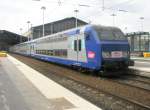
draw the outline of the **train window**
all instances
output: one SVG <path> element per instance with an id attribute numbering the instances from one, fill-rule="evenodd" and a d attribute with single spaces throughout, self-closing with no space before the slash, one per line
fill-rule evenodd
<path id="1" fill-rule="evenodd" d="M 81 40 L 82 39 L 78 40 L 79 50 L 80 52 L 81 50 L 82 43 Z"/>
<path id="2" fill-rule="evenodd" d="M 74 51 L 77 51 L 77 40 L 74 40 Z"/>
<path id="3" fill-rule="evenodd" d="M 52 49 L 51 51 L 51 55 L 53 56 L 54 55 L 54 51 Z"/>
<path id="4" fill-rule="evenodd" d="M 106 27 L 94 26 L 94 30 L 95 29 L 97 33 L 99 38 L 101 39 L 99 40 L 127 40 L 127 39 L 124 35 L 120 29 L 112 27 Z"/>
<path id="5" fill-rule="evenodd" d="M 33 51 L 34 49 L 34 44 L 33 46 Z"/>
<path id="6" fill-rule="evenodd" d="M 54 50 L 36 50 L 36 54 L 40 54 L 52 56 L 65 57 L 67 57 L 67 49 L 58 49 Z"/>
<path id="7" fill-rule="evenodd" d="M 45 50 L 44 54 L 47 55 L 47 50 Z"/>
<path id="8" fill-rule="evenodd" d="M 82 47 L 82 40 L 80 38 L 78 41 L 78 51 L 81 51 Z M 77 51 L 77 40 L 74 40 L 74 51 Z"/>
<path id="9" fill-rule="evenodd" d="M 81 45 L 81 49 L 84 50 L 85 48 L 85 40 L 83 39 L 81 43 L 83 43 Z"/>

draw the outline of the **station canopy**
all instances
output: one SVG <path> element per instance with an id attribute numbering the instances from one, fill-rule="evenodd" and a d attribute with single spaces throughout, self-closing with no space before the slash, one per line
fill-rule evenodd
<path id="1" fill-rule="evenodd" d="M 16 34 L 15 33 L 4 30 L 0 30 L 0 50 L 8 50 L 9 47 L 13 45 L 18 44 L 18 43 L 27 41 L 27 37 L 26 37 Z"/>
<path id="2" fill-rule="evenodd" d="M 0 30 L 0 42 L 4 42 L 10 45 L 13 45 L 18 44 L 18 43 L 27 41 L 27 37 L 22 36 L 8 31 L 4 30 Z"/>

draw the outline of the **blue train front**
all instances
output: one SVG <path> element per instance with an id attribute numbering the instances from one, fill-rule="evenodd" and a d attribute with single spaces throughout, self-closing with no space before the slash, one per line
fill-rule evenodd
<path id="1" fill-rule="evenodd" d="M 133 63 L 130 59 L 130 47 L 126 37 L 124 35 L 121 31 L 121 30 L 115 27 L 107 27 L 95 25 L 85 27 L 85 39 L 86 51 L 88 63 L 86 66 L 88 66 L 88 68 L 95 70 L 113 69 L 127 69 L 128 67 L 133 65 Z"/>
<path id="2" fill-rule="evenodd" d="M 122 68 L 127 68 L 129 65 L 131 61 L 130 60 L 130 51 L 129 44 L 127 40 L 121 31 L 121 30 L 115 27 L 109 27 L 97 25 L 87 25 L 85 26 L 76 28 L 50 35 L 40 38 L 36 39 L 16 45 L 10 48 L 11 51 L 17 53 L 25 55 L 30 56 L 43 60 L 60 64 L 76 67 L 82 69 L 97 71 L 100 71 L 105 69 L 106 68 L 117 68 L 115 69 Z"/>

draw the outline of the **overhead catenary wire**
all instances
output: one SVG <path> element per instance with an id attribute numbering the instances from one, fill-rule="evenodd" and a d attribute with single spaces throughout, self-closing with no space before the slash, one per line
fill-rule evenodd
<path id="1" fill-rule="evenodd" d="M 103 9 L 104 8 L 106 10 L 111 11 L 123 11 L 126 12 L 124 11 L 128 12 L 128 11 L 121 9 L 116 9 L 116 7 L 124 4 L 130 3 L 131 1 L 135 1 L 133 0 L 129 0 L 116 4 L 109 7 L 108 8 L 106 2 L 101 0 L 103 2 L 100 2 L 104 4 L 100 6 L 94 4 L 90 4 L 89 6 L 89 4 L 85 4 L 73 3 L 67 3 L 69 1 L 67 0 L 67 2 L 66 1 L 58 0 L 58 2 L 51 1 L 45 0 L 47 2 L 51 3 L 55 3 L 55 4 L 59 2 L 60 4 L 61 2 L 61 5 L 57 5 L 56 8 L 52 9 L 52 11 L 50 11 L 51 14 L 57 10 L 60 10 L 60 8 L 66 5 L 76 7 L 74 6 L 78 7 L 76 6 L 81 7 L 79 6 L 83 7 L 81 6 L 86 7 L 87 7 L 92 9 L 97 7 L 98 8 Z M 98 10 L 97 13 L 100 17 L 101 16 L 105 14 L 103 12 L 104 10 L 100 10 L 102 11 Z M 88 16 L 88 18 L 95 15 L 93 15 L 94 14 L 96 13 L 93 13 L 92 15 L 89 15 L 82 18 L 87 18 Z M 105 2 L 105 7 L 104 5 Z M 70 11 L 72 11 L 71 9 Z"/>

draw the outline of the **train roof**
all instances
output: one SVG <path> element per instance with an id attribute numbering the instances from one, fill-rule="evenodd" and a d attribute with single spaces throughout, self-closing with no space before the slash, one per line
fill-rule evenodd
<path id="1" fill-rule="evenodd" d="M 95 29 L 99 29 L 103 30 L 104 29 L 109 29 L 107 30 L 112 29 L 114 29 L 121 30 L 117 27 L 109 26 L 97 25 L 93 24 L 89 24 L 87 25 L 82 26 L 75 28 L 69 29 L 65 31 L 60 32 L 53 34 L 42 37 L 29 41 L 18 44 L 17 45 L 29 43 L 44 39 L 49 37 L 56 36 L 62 34 L 68 34 L 70 32 L 76 31 L 80 29 L 80 33 L 81 32 L 85 33 L 84 32 L 87 27 L 93 27 Z"/>
<path id="2" fill-rule="evenodd" d="M 109 26 L 97 25 L 91 25 L 95 28 L 102 29 L 109 29 L 107 30 L 112 29 L 116 29 L 121 30 L 117 27 L 113 26 Z"/>

